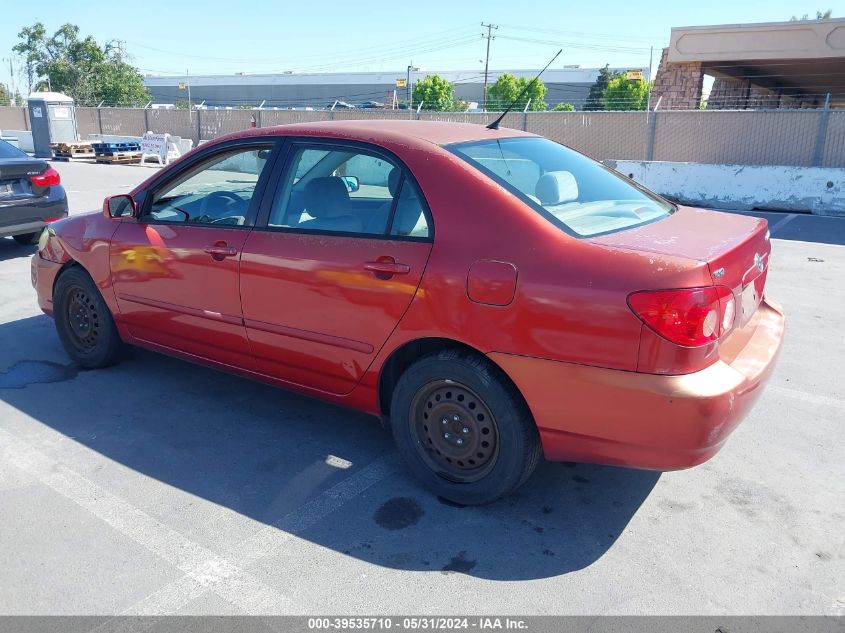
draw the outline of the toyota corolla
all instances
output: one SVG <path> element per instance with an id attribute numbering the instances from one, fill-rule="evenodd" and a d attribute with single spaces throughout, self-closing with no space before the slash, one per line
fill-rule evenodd
<path id="1" fill-rule="evenodd" d="M 566 146 L 524 132 L 473 125 L 414 121 L 344 121 L 254 129 L 208 142 L 126 194 L 107 198 L 102 213 L 76 215 L 49 226 L 32 261 L 32 279 L 42 311 L 54 316 L 59 339 L 75 363 L 90 369 L 115 363 L 127 345 L 141 346 L 298 391 L 383 417 L 411 471 L 436 494 L 463 504 L 482 504 L 510 493 L 527 480 L 541 457 L 663 470 L 691 467 L 712 457 L 754 404 L 776 361 L 785 326 L 782 311 L 765 293 L 771 245 L 765 219 L 678 207 Z"/>

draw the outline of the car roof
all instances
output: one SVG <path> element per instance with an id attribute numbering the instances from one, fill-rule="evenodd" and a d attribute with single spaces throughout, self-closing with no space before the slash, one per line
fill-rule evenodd
<path id="1" fill-rule="evenodd" d="M 523 131 L 507 128 L 492 130 L 481 124 L 435 121 L 378 119 L 364 120 L 346 120 L 300 123 L 261 128 L 255 128 L 224 137 L 219 140 L 253 136 L 270 136 L 287 135 L 317 136 L 380 143 L 392 143 L 406 141 L 413 139 L 439 145 L 471 141 L 534 135 Z"/>

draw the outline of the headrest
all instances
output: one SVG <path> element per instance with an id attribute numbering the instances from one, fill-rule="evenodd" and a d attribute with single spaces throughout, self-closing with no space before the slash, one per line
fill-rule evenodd
<path id="1" fill-rule="evenodd" d="M 395 197 L 398 193 L 401 177 L 401 169 L 398 167 L 393 167 L 388 175 L 387 184 L 389 192 L 392 197 Z"/>
<path id="2" fill-rule="evenodd" d="M 349 214 L 349 197 L 346 183 L 341 177 L 318 177 L 311 180 L 305 185 L 305 204 L 308 214 L 315 218 L 322 217 L 339 217 Z"/>
<path id="3" fill-rule="evenodd" d="M 578 200 L 579 193 L 577 183 L 571 172 L 562 170 L 560 171 L 554 171 L 545 173 L 537 182 L 535 188 L 535 193 L 537 197 L 543 205 L 555 205 Z"/>

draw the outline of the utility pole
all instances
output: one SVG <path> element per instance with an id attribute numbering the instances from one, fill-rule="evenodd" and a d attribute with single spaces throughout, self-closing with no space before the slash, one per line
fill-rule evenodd
<path id="1" fill-rule="evenodd" d="M 490 43 L 494 36 L 492 36 L 492 29 L 498 29 L 498 25 L 488 24 L 484 24 L 482 21 L 481 26 L 487 29 L 487 34 L 482 33 L 482 37 L 487 40 L 485 61 L 484 76 L 483 101 L 483 110 L 487 112 L 487 97 L 488 73 L 490 50 Z"/>
<path id="2" fill-rule="evenodd" d="M 15 99 L 16 89 L 13 64 L 13 58 L 8 58 L 9 63 L 10 79 L 10 106 L 16 106 L 16 97 Z"/>

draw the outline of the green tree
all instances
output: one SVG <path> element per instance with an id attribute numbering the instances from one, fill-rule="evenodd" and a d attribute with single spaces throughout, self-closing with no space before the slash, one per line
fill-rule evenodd
<path id="1" fill-rule="evenodd" d="M 517 77 L 510 73 L 503 73 L 488 90 L 487 110 L 503 110 L 516 100 L 532 79 L 524 77 Z M 547 87 L 538 79 L 528 89 L 512 107 L 516 110 L 523 110 L 530 99 L 529 110 L 534 111 L 540 111 L 548 108 L 544 98 L 547 92 Z"/>
<path id="2" fill-rule="evenodd" d="M 829 9 L 823 12 L 817 10 L 815 20 L 819 20 L 830 19 L 832 16 L 832 11 L 833 10 Z M 790 21 L 806 21 L 811 19 L 808 14 L 804 14 L 801 18 L 793 15 L 790 19 Z"/>
<path id="3" fill-rule="evenodd" d="M 30 86 L 42 87 L 46 84 L 51 90 L 67 94 L 81 104 L 87 104 L 104 101 L 112 105 L 143 105 L 150 97 L 143 83 L 143 77 L 136 68 L 125 61 L 125 55 L 119 42 L 108 42 L 103 48 L 90 36 L 80 39 L 78 25 L 65 24 L 49 37 L 43 24 L 39 22 L 32 26 L 23 28 L 18 34 L 20 41 L 12 49 L 24 57 L 25 71 Z"/>
<path id="4" fill-rule="evenodd" d="M 574 111 L 575 109 L 574 105 L 570 103 L 562 102 L 556 105 L 551 111 Z"/>
<path id="5" fill-rule="evenodd" d="M 610 80 L 608 85 L 604 92 L 603 102 L 605 110 L 645 110 L 647 106 L 648 92 L 649 87 L 647 82 L 640 80 L 629 80 L 624 76 L 620 75 Z"/>
<path id="6" fill-rule="evenodd" d="M 191 105 L 189 101 L 186 99 L 177 99 L 174 104 L 177 109 L 190 109 Z"/>
<path id="7" fill-rule="evenodd" d="M 0 84 L 0 106 L 9 106 L 11 102 L 10 94 L 6 87 L 2 84 Z"/>
<path id="8" fill-rule="evenodd" d="M 454 99 L 454 87 L 451 82 L 435 74 L 427 76 L 413 85 L 413 102 L 412 107 L 417 108 L 421 102 L 425 110 L 446 111 L 453 109 Z"/>
<path id="9" fill-rule="evenodd" d="M 595 82 L 591 87 L 583 109 L 590 111 L 600 110 L 604 109 L 604 100 L 605 92 L 611 80 L 623 76 L 619 73 L 611 72 L 608 64 L 605 67 L 599 70 L 599 74 Z"/>

